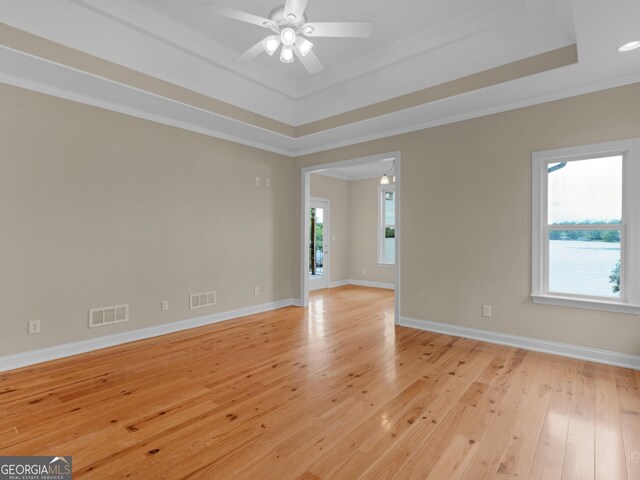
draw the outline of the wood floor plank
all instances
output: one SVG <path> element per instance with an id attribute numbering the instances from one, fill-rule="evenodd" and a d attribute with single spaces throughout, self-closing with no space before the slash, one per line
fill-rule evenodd
<path id="1" fill-rule="evenodd" d="M 567 359 L 557 359 L 557 363 L 561 371 L 553 382 L 551 395 L 540 434 L 539 434 L 534 455 L 529 471 L 528 478 L 539 480 L 545 479 L 556 480 L 561 478 L 564 460 L 575 379 L 574 361 Z"/>
<path id="2" fill-rule="evenodd" d="M 621 480 L 627 480 L 628 476 L 620 415 L 619 403 L 615 380 L 613 377 L 612 368 L 607 366 L 596 366 L 596 414 L 595 437 L 595 479 L 600 480 L 614 478 Z"/>
<path id="3" fill-rule="evenodd" d="M 595 476 L 595 389 L 594 366 L 586 362 L 580 362 L 578 367 L 568 431 L 562 474 L 562 480 L 592 480 Z"/>
<path id="4" fill-rule="evenodd" d="M 615 379 L 619 405 L 619 409 L 627 470 L 629 479 L 640 479 L 640 389 L 636 380 L 637 378 L 631 370 L 615 369 Z"/>
<path id="5" fill-rule="evenodd" d="M 74 479 L 229 480 L 482 479 L 640 479 L 640 372 L 395 326 L 393 322 L 393 291 L 350 286 L 311 293 L 309 309 L 290 307 L 67 358 L 0 374 L 0 455 L 73 454 Z"/>

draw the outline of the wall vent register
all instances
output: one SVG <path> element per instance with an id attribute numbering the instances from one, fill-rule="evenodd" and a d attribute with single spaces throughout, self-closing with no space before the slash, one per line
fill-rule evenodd
<path id="1" fill-rule="evenodd" d="M 92 328 L 125 322 L 129 320 L 129 305 L 118 305 L 120 306 L 115 306 L 93 309 L 89 310 L 89 327 Z"/>
<path id="2" fill-rule="evenodd" d="M 191 294 L 189 298 L 190 302 L 190 310 L 216 305 L 216 294 L 215 290 L 210 292 L 207 292 L 195 294 Z"/>

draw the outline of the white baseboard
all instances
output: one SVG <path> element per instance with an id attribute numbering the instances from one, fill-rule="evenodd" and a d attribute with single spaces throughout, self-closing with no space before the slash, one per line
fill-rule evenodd
<path id="1" fill-rule="evenodd" d="M 626 354 L 544 340 L 471 328 L 404 317 L 400 317 L 399 325 L 411 328 L 454 336 L 467 338 L 539 352 L 546 353 L 632 369 L 640 371 L 640 356 Z"/>
<path id="2" fill-rule="evenodd" d="M 149 338 L 230 320 L 236 318 L 265 312 L 297 304 L 300 300 L 294 299 L 287 299 L 229 311 L 217 313 L 190 319 L 154 326 L 126 332 L 99 337 L 56 346 L 4 356 L 0 357 L 0 371 L 5 371 L 79 354 Z"/>
<path id="3" fill-rule="evenodd" d="M 352 279 L 336 281 L 329 283 L 329 288 L 333 288 L 342 286 L 351 285 L 369 287 L 387 289 L 395 289 L 395 283 L 390 283 L 374 282 Z"/>

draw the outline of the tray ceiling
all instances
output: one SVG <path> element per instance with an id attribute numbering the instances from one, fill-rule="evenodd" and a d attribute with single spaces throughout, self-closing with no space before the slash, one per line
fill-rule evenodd
<path id="1" fill-rule="evenodd" d="M 3 0 L 0 23 L 41 38 L 43 42 L 22 38 L 11 42 L 8 33 L 0 44 L 0 81 L 93 104 L 292 155 L 342 145 L 633 82 L 640 80 L 638 52 L 622 55 L 615 48 L 638 35 L 636 19 L 640 17 L 640 3 L 635 0 L 425 0 L 309 0 L 307 14 L 314 21 L 372 21 L 375 31 L 370 39 L 314 39 L 314 49 L 327 68 L 310 77 L 297 62 L 289 66 L 265 55 L 245 66 L 232 60 L 264 35 L 267 30 L 212 15 L 202 8 L 202 0 Z M 545 59 L 545 52 L 559 51 L 576 43 L 578 55 L 572 61 L 526 70 L 524 75 L 501 77 L 496 69 L 533 58 Z M 276 4 L 261 0 L 214 0 L 219 4 L 265 16 Z M 418 93 L 465 83 L 464 88 L 450 88 L 450 95 L 436 95 L 428 103 L 407 104 L 408 99 L 430 97 Z M 172 85 L 184 91 L 179 95 L 171 95 Z M 126 71 L 140 75 L 129 83 Z M 186 101 L 199 95 L 212 101 Z M 334 116 L 353 121 L 333 121 Z M 496 78 L 487 83 L 490 71 Z M 397 108 L 389 106 L 398 98 Z"/>

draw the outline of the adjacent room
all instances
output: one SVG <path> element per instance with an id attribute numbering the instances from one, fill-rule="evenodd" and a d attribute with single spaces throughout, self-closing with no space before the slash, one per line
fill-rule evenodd
<path id="1" fill-rule="evenodd" d="M 282 0 L 2 0 L 0 12 L 0 479 L 299 480 L 459 479 L 640 480 L 640 2 L 636 0 Z"/>
<path id="2" fill-rule="evenodd" d="M 308 291 L 348 285 L 356 285 L 394 290 L 396 281 L 396 235 L 396 203 L 395 198 L 399 177 L 395 174 L 396 156 L 378 160 L 359 160 L 343 162 L 342 166 L 328 166 L 308 174 L 309 216 L 305 223 L 308 227 L 304 235 L 309 251 Z"/>

